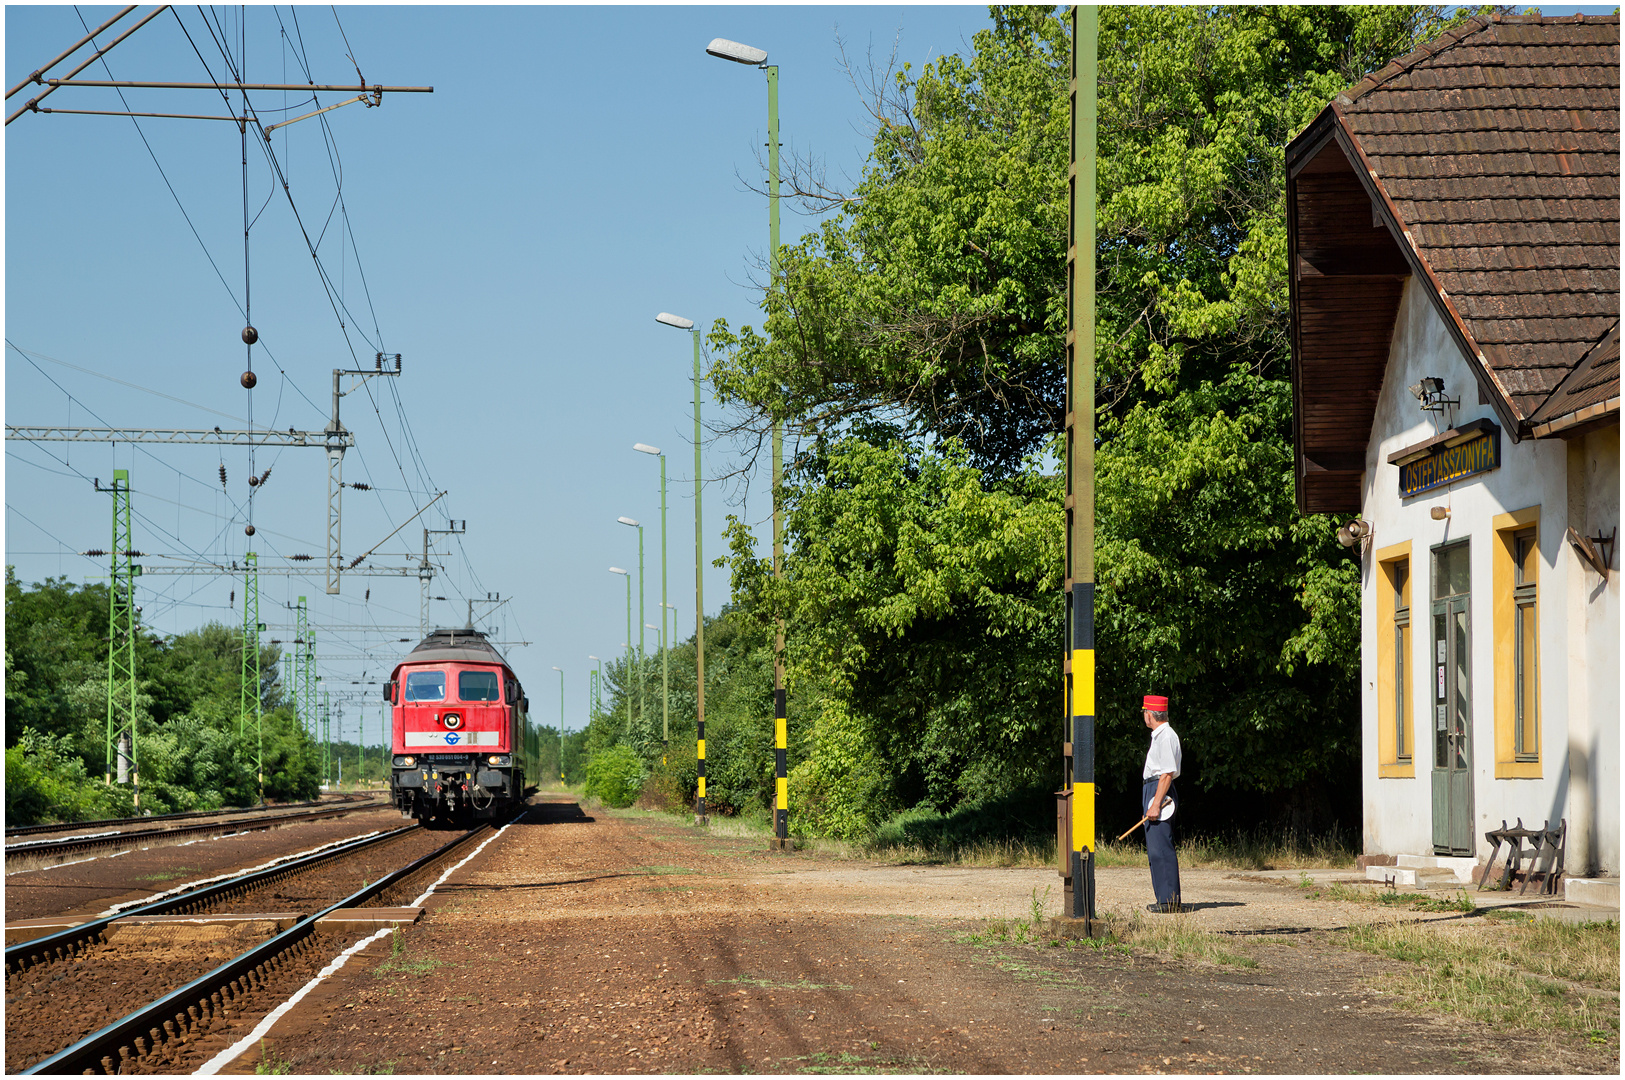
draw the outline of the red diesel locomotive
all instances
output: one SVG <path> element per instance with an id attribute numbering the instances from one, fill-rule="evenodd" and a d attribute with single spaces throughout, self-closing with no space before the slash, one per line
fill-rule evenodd
<path id="1" fill-rule="evenodd" d="M 383 693 L 392 706 L 392 799 L 402 815 L 428 824 L 458 825 L 499 816 L 518 807 L 526 797 L 528 701 L 514 672 L 480 631 L 437 629 L 419 643 L 396 667 Z"/>

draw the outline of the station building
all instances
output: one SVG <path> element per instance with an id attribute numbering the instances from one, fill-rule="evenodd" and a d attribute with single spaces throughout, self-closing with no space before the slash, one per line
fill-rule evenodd
<path id="1" fill-rule="evenodd" d="M 1620 847 L 1619 316 L 1619 17 L 1486 16 L 1474 19 L 1376 72 L 1330 103 L 1286 149 L 1297 503 L 1303 511 L 1336 515 L 1361 556 L 1363 845 L 1369 859 L 1452 869 L 1462 882 L 1491 854 L 1485 832 L 1516 823 L 1566 829 L 1566 878 L 1618 876 Z"/>

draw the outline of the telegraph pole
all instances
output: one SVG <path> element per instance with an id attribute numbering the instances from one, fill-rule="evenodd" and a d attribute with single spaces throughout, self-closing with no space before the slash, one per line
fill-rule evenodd
<path id="1" fill-rule="evenodd" d="M 1072 7 L 1073 41 L 1070 95 L 1069 240 L 1067 255 L 1068 291 L 1066 453 L 1066 549 L 1067 651 L 1064 658 L 1069 739 L 1063 750 L 1069 766 L 1070 852 L 1065 899 L 1066 916 L 1083 920 L 1086 935 L 1095 931 L 1095 737 L 1094 542 L 1095 236 L 1098 37 L 1098 7 Z"/>

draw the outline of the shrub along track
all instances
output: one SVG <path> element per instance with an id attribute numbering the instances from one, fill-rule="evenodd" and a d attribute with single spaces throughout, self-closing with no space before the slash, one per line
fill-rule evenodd
<path id="1" fill-rule="evenodd" d="M 141 1063 L 162 1072 L 171 1051 L 243 1016 L 245 995 L 263 1001 L 259 990 L 306 978 L 330 957 L 325 935 L 314 932 L 314 919 L 334 907 L 370 900 L 393 883 L 423 877 L 447 843 L 448 835 L 410 826 L 366 843 L 194 891 L 7 950 L 6 1023 L 6 1071 L 17 1072 L 124 1017 L 139 1002 L 154 1000 L 269 942 L 283 941 L 250 965 L 198 988 L 172 1011 L 118 1040 L 128 1058 L 121 1072 Z M 285 917 L 222 922 L 116 925 L 120 918 L 161 913 L 174 915 L 279 914 Z M 120 1061 L 118 1045 L 107 1055 L 93 1055 L 90 1066 L 99 1065 L 101 1056 Z"/>

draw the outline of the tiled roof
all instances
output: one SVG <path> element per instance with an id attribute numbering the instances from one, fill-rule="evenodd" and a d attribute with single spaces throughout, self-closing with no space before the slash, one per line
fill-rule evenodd
<path id="1" fill-rule="evenodd" d="M 1535 425 L 1562 421 L 1593 406 L 1605 405 L 1609 400 L 1619 398 L 1620 326 L 1617 321 L 1609 332 L 1586 355 L 1531 418 Z"/>
<path id="2" fill-rule="evenodd" d="M 1519 420 L 1553 416 L 1556 391 L 1620 320 L 1619 17 L 1480 16 L 1386 66 L 1337 99 L 1336 109 L 1363 152 L 1420 257 L 1428 264 Z M 1612 386 L 1589 386 L 1585 392 L 1599 400 L 1618 397 L 1617 343 L 1613 364 L 1591 365 L 1598 378 L 1611 372 Z"/>

